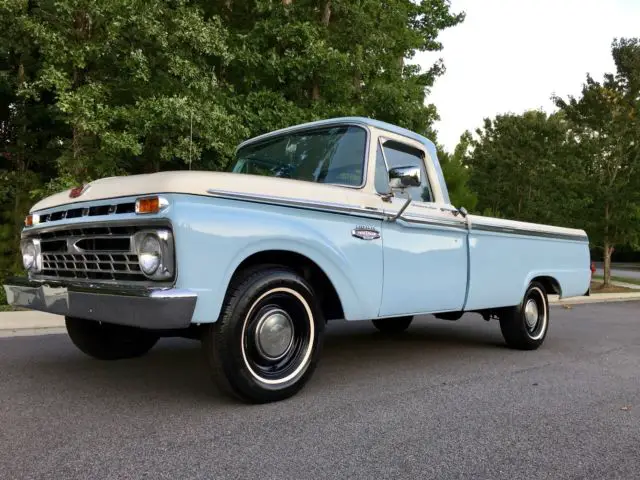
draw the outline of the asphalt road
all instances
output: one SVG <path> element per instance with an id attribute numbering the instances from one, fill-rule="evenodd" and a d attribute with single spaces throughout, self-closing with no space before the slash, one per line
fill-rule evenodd
<path id="1" fill-rule="evenodd" d="M 611 274 L 613 276 L 625 278 L 640 280 L 640 264 L 624 264 L 620 266 L 614 264 L 612 265 Z M 604 274 L 604 268 L 602 263 L 596 263 L 596 275 L 603 276 Z"/>
<path id="2" fill-rule="evenodd" d="M 167 338 L 144 358 L 113 363 L 96 362 L 78 352 L 64 335 L 0 338 L 0 479 L 12 479 L 239 479 L 402 478 L 419 479 L 548 479 L 637 478 L 640 464 L 640 303 L 625 302 L 552 309 L 552 324 L 546 343 L 535 353 L 506 350 L 496 322 L 486 323 L 477 315 L 468 315 L 456 323 L 427 317 L 419 319 L 406 334 L 390 339 L 377 334 L 369 323 L 330 325 L 324 357 L 311 383 L 294 399 L 264 406 L 245 406 L 224 399 L 209 382 L 198 343 Z"/>

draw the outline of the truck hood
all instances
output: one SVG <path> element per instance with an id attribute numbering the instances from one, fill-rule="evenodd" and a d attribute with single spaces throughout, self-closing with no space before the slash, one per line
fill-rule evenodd
<path id="1" fill-rule="evenodd" d="M 70 197 L 71 189 L 60 192 L 40 200 L 30 209 L 31 213 L 64 205 L 121 197 L 140 196 L 152 194 L 177 193 L 200 195 L 208 195 L 207 190 L 227 191 L 231 192 L 343 203 L 349 203 L 349 197 L 352 190 L 343 187 L 282 178 L 240 174 L 235 173 L 200 171 L 170 171 L 147 174 L 104 178 L 88 183 L 81 195 L 75 198 Z"/>

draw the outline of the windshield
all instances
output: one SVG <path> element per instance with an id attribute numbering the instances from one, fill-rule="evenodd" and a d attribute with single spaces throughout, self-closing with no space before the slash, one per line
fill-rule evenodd
<path id="1" fill-rule="evenodd" d="M 240 148 L 230 171 L 237 173 L 281 177 L 313 182 L 337 184 L 358 187 L 364 183 L 364 164 L 366 144 L 366 132 L 363 128 L 354 126 L 336 126 L 295 132 L 284 134 Z"/>

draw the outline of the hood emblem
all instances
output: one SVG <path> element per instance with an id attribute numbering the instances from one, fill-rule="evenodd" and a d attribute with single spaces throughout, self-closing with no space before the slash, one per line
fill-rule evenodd
<path id="1" fill-rule="evenodd" d="M 88 190 L 89 186 L 87 183 L 87 185 L 75 186 L 77 187 L 72 188 L 69 194 L 70 199 L 71 198 L 76 198 L 80 196 L 85 193 Z"/>

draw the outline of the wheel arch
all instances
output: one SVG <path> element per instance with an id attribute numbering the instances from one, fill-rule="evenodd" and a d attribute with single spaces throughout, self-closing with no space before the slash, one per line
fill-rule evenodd
<path id="1" fill-rule="evenodd" d="M 245 270 L 259 265 L 270 264 L 284 266 L 292 269 L 302 276 L 306 281 L 310 283 L 315 292 L 320 298 L 320 305 L 325 319 L 342 319 L 345 315 L 342 300 L 333 282 L 328 274 L 315 260 L 304 254 L 288 249 L 268 249 L 254 252 L 250 254 L 237 264 L 232 273 L 226 287 L 227 291 L 230 286 Z"/>
<path id="2" fill-rule="evenodd" d="M 562 296 L 562 289 L 560 284 L 558 280 L 554 277 L 550 275 L 540 275 L 534 277 L 529 281 L 527 286 L 533 282 L 537 282 L 541 284 L 544 288 L 547 295 L 552 294 Z"/>
<path id="3" fill-rule="evenodd" d="M 546 295 L 557 295 L 562 297 L 562 285 L 555 274 L 548 272 L 531 272 L 525 279 L 524 283 L 521 288 L 520 299 L 522 299 L 532 282 L 537 282 L 541 284 L 545 291 Z"/>

